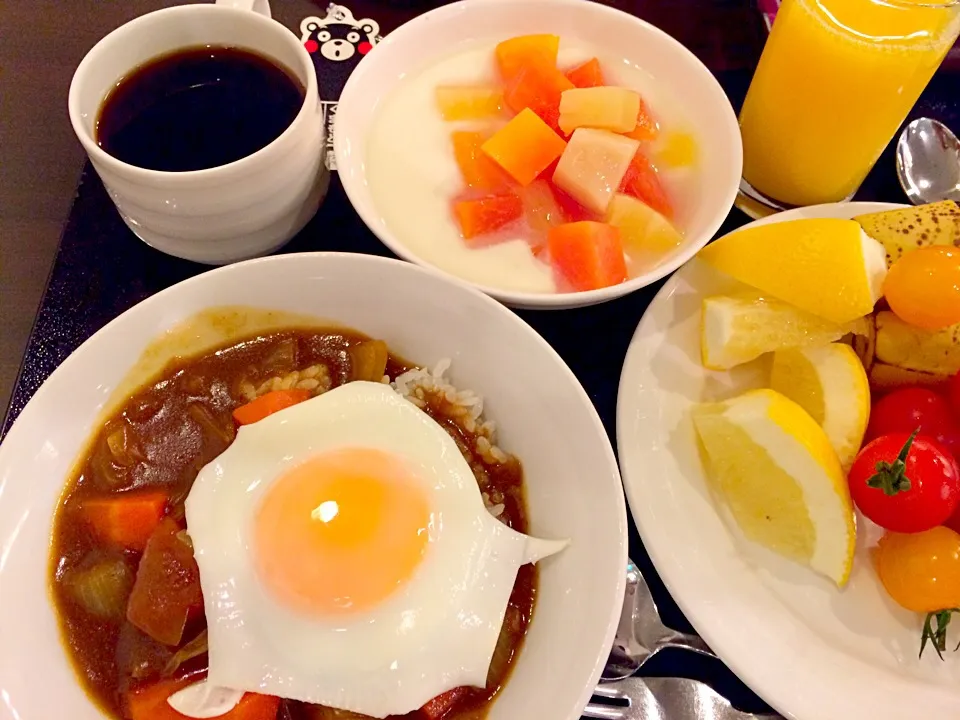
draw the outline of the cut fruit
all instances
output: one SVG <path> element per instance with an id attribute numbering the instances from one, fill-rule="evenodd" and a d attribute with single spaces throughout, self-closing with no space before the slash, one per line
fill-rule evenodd
<path id="1" fill-rule="evenodd" d="M 565 152 L 566 142 L 551 129 L 532 110 L 526 109 L 520 113 L 482 145 L 482 151 L 514 178 L 521 185 L 528 185 Z"/>
<path id="2" fill-rule="evenodd" d="M 701 260 L 740 281 L 834 323 L 846 323 L 871 313 L 880 295 L 886 271 L 885 253 L 882 245 L 866 235 L 855 221 L 833 218 L 806 219 L 752 226 L 729 234 L 705 247 L 698 256 Z"/>
<path id="3" fill-rule="evenodd" d="M 809 566 L 842 587 L 847 583 L 853 562 L 856 529 L 848 485 L 839 461 L 827 435 L 802 407 L 778 392 L 764 389 L 751 391 L 728 401 L 695 406 L 693 420 L 706 455 L 707 474 L 718 495 L 725 501 L 737 523 L 747 538 L 794 561 Z"/>
<path id="4" fill-rule="evenodd" d="M 601 65 L 597 58 L 592 58 L 584 63 L 568 70 L 564 74 L 576 87 L 582 88 L 602 87 L 605 83 Z"/>
<path id="5" fill-rule="evenodd" d="M 545 244 L 551 229 L 565 222 L 565 217 L 552 188 L 548 182 L 543 180 L 537 180 L 521 190 L 520 194 L 523 204 L 525 220 L 536 237 L 535 248 Z"/>
<path id="6" fill-rule="evenodd" d="M 630 195 L 616 194 L 609 205 L 605 221 L 619 229 L 624 250 L 637 267 L 643 269 L 652 267 L 666 255 L 682 243 L 683 237 L 667 219 L 644 203 Z"/>
<path id="7" fill-rule="evenodd" d="M 685 132 L 669 132 L 661 135 L 656 152 L 656 160 L 661 167 L 676 168 L 696 166 L 698 160 L 699 148 L 693 135 Z"/>
<path id="8" fill-rule="evenodd" d="M 635 154 L 623 178 L 621 185 L 621 191 L 642 201 L 667 218 L 673 218 L 674 210 L 668 196 L 660 180 L 657 170 L 642 151 L 638 150 Z"/>
<path id="9" fill-rule="evenodd" d="M 564 134 L 568 135 L 580 127 L 603 129 L 618 133 L 622 133 L 631 130 L 635 127 L 641 97 L 635 92 L 628 89 L 615 87 L 572 88 L 562 93 L 559 109 L 559 127 Z"/>
<path id="10" fill-rule="evenodd" d="M 944 375 L 952 375 L 960 371 L 960 324 L 936 331 L 924 330 L 905 323 L 889 310 L 876 313 L 876 357 L 878 361 L 907 370 Z"/>
<path id="11" fill-rule="evenodd" d="M 563 224 L 550 230 L 548 241 L 550 256 L 557 273 L 576 291 L 586 291 L 619 284 L 627 278 L 626 266 L 618 229 L 606 224 L 590 221 Z"/>
<path id="12" fill-rule="evenodd" d="M 481 150 L 482 145 L 489 139 L 489 133 L 479 132 L 458 131 L 451 134 L 454 151 L 454 155 L 464 181 L 469 188 L 485 191 L 506 190 L 512 181 L 507 173 Z"/>
<path id="13" fill-rule="evenodd" d="M 711 296 L 703 299 L 701 321 L 701 357 L 704 367 L 714 370 L 725 370 L 753 360 L 766 353 L 784 349 L 822 346 L 838 340 L 848 334 L 865 335 L 869 332 L 869 324 L 863 319 L 843 324 L 833 323 L 774 298 L 764 298 L 751 290 L 730 296 Z"/>
<path id="14" fill-rule="evenodd" d="M 560 39 L 558 35 L 542 34 L 535 34 L 515 37 L 502 42 L 497 45 L 495 53 L 500 74 L 505 80 L 509 80 L 525 65 L 529 63 L 532 58 L 543 60 L 556 68 Z"/>
<path id="15" fill-rule="evenodd" d="M 635 128 L 624 134 L 628 137 L 644 142 L 648 142 L 656 139 L 660 132 L 659 123 L 654 119 L 642 98 L 641 98 L 639 111 Z"/>
<path id="16" fill-rule="evenodd" d="M 869 382 L 862 364 L 850 345 L 832 343 L 821 347 L 784 350 L 774 353 L 770 383 L 770 387 L 800 405 L 825 430 L 845 472 L 851 467 L 862 444 L 869 417 L 871 403 Z"/>
<path id="17" fill-rule="evenodd" d="M 607 131 L 583 128 L 575 130 L 561 157 L 553 177 L 554 184 L 588 210 L 599 215 L 605 214 L 613 196 L 617 191 L 639 146 L 637 141 Z"/>
<path id="18" fill-rule="evenodd" d="M 447 121 L 457 121 L 483 119 L 498 115 L 502 109 L 503 95 L 499 88 L 491 86 L 440 86 L 435 90 L 437 103 L 443 117 Z"/>
<path id="19" fill-rule="evenodd" d="M 905 253 L 920 247 L 929 245 L 960 246 L 960 206 L 955 202 L 948 200 L 940 202 L 914 207 L 863 215 L 853 218 L 861 225 L 868 235 L 880 242 L 886 248 L 888 265 L 892 265 Z"/>
<path id="20" fill-rule="evenodd" d="M 456 201 L 454 205 L 454 211 L 461 229 L 462 236 L 468 240 L 484 235 L 496 230 L 521 217 L 523 213 L 523 206 L 519 197 L 513 194 L 502 194 L 480 198 Z"/>
<path id="21" fill-rule="evenodd" d="M 561 97 L 565 91 L 575 89 L 573 84 L 553 65 L 538 58 L 533 58 L 519 69 L 507 83 L 504 93 L 504 104 L 517 114 L 527 108 L 534 112 L 555 131 L 559 131 L 559 121 Z"/>

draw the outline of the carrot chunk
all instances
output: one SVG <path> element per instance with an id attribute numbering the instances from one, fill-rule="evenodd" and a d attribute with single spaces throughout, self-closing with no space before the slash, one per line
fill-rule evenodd
<path id="1" fill-rule="evenodd" d="M 600 62 L 597 58 L 592 58 L 582 64 L 568 70 L 564 73 L 568 80 L 574 85 L 579 88 L 590 88 L 603 86 L 605 82 Z"/>
<path id="2" fill-rule="evenodd" d="M 654 119 L 642 97 L 641 97 L 636 127 L 631 131 L 624 133 L 626 136 L 636 140 L 645 141 L 651 141 L 657 138 L 660 132 L 659 123 Z"/>
<path id="3" fill-rule="evenodd" d="M 419 714 L 424 720 L 441 720 L 447 716 L 455 707 L 459 703 L 469 694 L 469 688 L 465 687 L 457 687 L 438 696 L 429 701 L 420 709 Z"/>
<path id="4" fill-rule="evenodd" d="M 454 203 L 454 211 L 461 229 L 462 236 L 468 240 L 491 232 L 521 217 L 523 210 L 523 204 L 519 197 L 511 193 L 473 199 L 461 200 Z"/>
<path id="5" fill-rule="evenodd" d="M 240 425 L 245 425 L 257 422 L 275 413 L 293 406 L 310 398 L 310 392 L 303 389 L 273 390 L 238 408 L 233 411 L 233 418 Z"/>
<path id="6" fill-rule="evenodd" d="M 672 219 L 674 210 L 667 194 L 659 178 L 658 172 L 641 149 L 635 155 L 623 178 L 621 185 L 621 191 L 642 201 L 665 217 Z"/>
<path id="7" fill-rule="evenodd" d="M 504 104 L 518 114 L 527 107 L 535 112 L 553 131 L 559 131 L 560 104 L 562 93 L 576 87 L 553 65 L 549 64 L 538 58 L 533 58 L 521 67 L 508 82 L 504 94 Z"/>
<path id="8" fill-rule="evenodd" d="M 169 517 L 162 520 L 147 542 L 139 567 L 127 607 L 127 618 L 132 624 L 157 641 L 170 646 L 179 645 L 188 619 L 198 614 L 203 609 L 203 602 L 198 569 L 191 547 L 178 536 L 180 529 L 176 521 Z"/>
<path id="9" fill-rule="evenodd" d="M 469 188 L 486 191 L 495 191 L 507 189 L 511 181 L 507 173 L 485 154 L 480 149 L 489 136 L 486 132 L 457 131 L 452 134 L 452 139 L 455 158 L 465 183 Z"/>
<path id="10" fill-rule="evenodd" d="M 132 720 L 189 720 L 191 719 L 173 709 L 167 701 L 170 696 L 191 684 L 193 680 L 189 678 L 181 680 L 166 680 L 128 692 L 125 697 L 129 715 Z M 218 716 L 218 720 L 276 720 L 280 705 L 280 698 L 252 693 L 246 693 L 232 710 L 222 715 Z"/>
<path id="11" fill-rule="evenodd" d="M 541 34 L 514 37 L 498 44 L 495 51 L 496 58 L 501 77 L 506 80 L 510 79 L 526 64 L 533 58 L 543 60 L 555 67 L 558 54 L 560 39 L 558 35 Z"/>
<path id="12" fill-rule="evenodd" d="M 132 550 L 141 551 L 145 548 L 148 540 L 164 516 L 168 499 L 163 492 L 138 492 L 85 500 L 81 508 L 82 514 L 101 541 Z"/>
<path id="13" fill-rule="evenodd" d="M 527 186 L 562 154 L 567 143 L 559 136 L 539 117 L 531 109 L 525 109 L 482 145 L 481 150 L 514 178 L 520 185 Z"/>
<path id="14" fill-rule="evenodd" d="M 583 221 L 557 226 L 550 231 L 548 242 L 550 254 L 555 270 L 577 291 L 591 290 L 618 284 L 627 278 L 627 270 L 619 230 L 608 224 L 591 221 Z"/>

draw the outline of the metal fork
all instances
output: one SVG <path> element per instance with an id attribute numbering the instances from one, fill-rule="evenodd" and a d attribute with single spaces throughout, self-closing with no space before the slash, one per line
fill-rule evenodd
<path id="1" fill-rule="evenodd" d="M 621 703 L 617 705 L 592 702 L 584 709 L 583 717 L 604 720 L 781 720 L 780 715 L 750 714 L 737 710 L 725 699 L 706 684 L 686 678 L 647 678 L 633 677 L 621 681 L 599 684 L 594 697 L 600 697 Z"/>
<path id="2" fill-rule="evenodd" d="M 641 572 L 631 559 L 627 566 L 626 590 L 621 616 L 613 646 L 602 676 L 603 681 L 621 680 L 632 676 L 651 658 L 662 649 L 670 647 L 684 649 L 715 658 L 715 654 L 698 635 L 679 632 L 667 627 L 663 622 L 649 588 Z"/>

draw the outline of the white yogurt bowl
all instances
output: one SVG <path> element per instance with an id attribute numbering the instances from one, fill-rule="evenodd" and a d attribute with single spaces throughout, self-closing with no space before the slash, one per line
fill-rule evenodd
<path id="1" fill-rule="evenodd" d="M 389 34 L 360 64 L 349 79 L 339 101 L 334 145 L 340 177 L 351 203 L 369 228 L 397 255 L 417 264 L 436 267 L 515 308 L 558 309 L 590 305 L 615 299 L 650 284 L 679 268 L 710 240 L 726 218 L 736 195 L 742 168 L 742 148 L 736 116 L 722 88 L 704 65 L 676 40 L 646 22 L 617 10 L 584 0 L 463 0 L 426 13 Z M 509 289 L 468 276 L 451 263 L 441 262 L 405 242 L 385 217 L 383 194 L 372 187 L 370 145 L 379 116 L 399 83 L 454 55 L 489 42 L 490 56 L 495 43 L 520 34 L 551 33 L 561 36 L 561 47 L 568 40 L 602 50 L 601 62 L 648 76 L 654 87 L 668 90 L 681 111 L 686 127 L 696 138 L 699 150 L 698 166 L 682 200 L 689 210 L 684 223 L 685 241 L 657 266 L 616 286 L 582 292 L 552 292 Z M 436 233 L 428 223 L 424 240 Z M 418 207 L 407 211 L 423 217 Z M 409 182 L 418 181 L 412 172 Z"/>
<path id="2" fill-rule="evenodd" d="M 537 605 L 527 638 L 512 674 L 489 716 L 489 720 L 542 717 L 554 720 L 576 720 L 595 687 L 612 642 L 623 597 L 627 543 L 625 502 L 613 450 L 590 399 L 565 363 L 536 332 L 499 303 L 438 273 L 398 261 L 355 254 L 315 253 L 254 260 L 215 270 L 179 284 L 143 302 L 110 323 L 74 352 L 47 380 L 26 407 L 0 447 L 0 639 L 0 720 L 102 720 L 103 716 L 81 688 L 63 648 L 49 592 L 51 530 L 55 507 L 72 470 L 115 390 L 149 344 L 177 323 L 211 307 L 243 305 L 308 315 L 385 339 L 393 352 L 423 365 L 451 358 L 450 380 L 461 388 L 474 390 L 484 396 L 486 416 L 498 423 L 499 445 L 521 458 L 525 473 L 531 534 L 572 539 L 569 548 L 541 563 Z"/>

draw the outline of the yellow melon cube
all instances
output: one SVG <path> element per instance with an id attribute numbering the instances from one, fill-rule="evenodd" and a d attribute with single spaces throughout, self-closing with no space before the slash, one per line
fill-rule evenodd
<path id="1" fill-rule="evenodd" d="M 445 121 L 456 121 L 482 119 L 497 115 L 501 111 L 503 98 L 501 89 L 491 86 L 440 86 L 435 89 L 436 102 Z"/>

